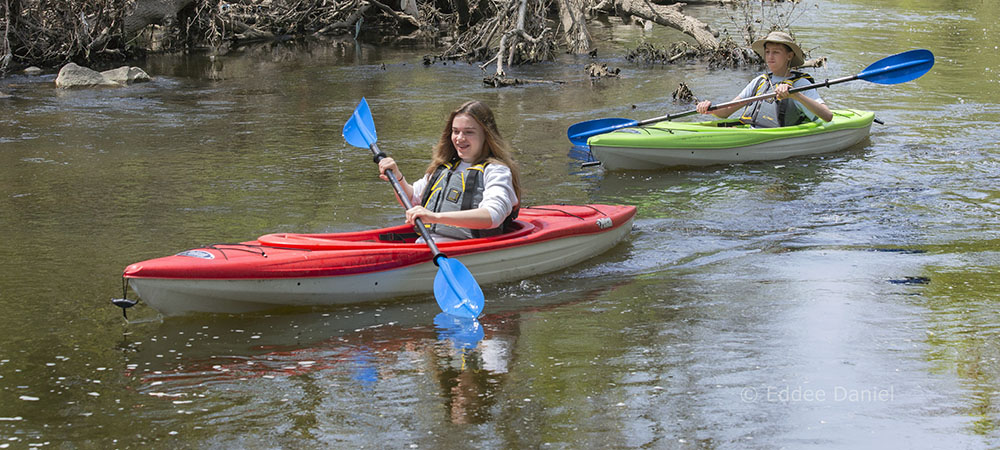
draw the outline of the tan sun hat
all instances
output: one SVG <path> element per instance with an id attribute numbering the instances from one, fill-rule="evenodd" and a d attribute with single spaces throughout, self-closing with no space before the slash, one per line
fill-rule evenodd
<path id="1" fill-rule="evenodd" d="M 803 65 L 805 61 L 803 52 L 799 46 L 795 43 L 793 38 L 787 33 L 779 31 L 772 31 L 765 37 L 754 42 L 750 47 L 764 59 L 765 44 L 768 42 L 778 43 L 786 45 L 791 49 L 794 55 L 790 63 L 790 67 L 798 67 Z"/>

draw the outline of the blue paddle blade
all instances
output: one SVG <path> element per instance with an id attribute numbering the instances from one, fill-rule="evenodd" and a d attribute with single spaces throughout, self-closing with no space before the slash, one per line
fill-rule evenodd
<path id="1" fill-rule="evenodd" d="M 375 127 L 368 103 L 363 97 L 351 117 L 344 126 L 342 134 L 346 141 L 351 145 L 356 147 L 367 148 L 376 143 L 377 139 Z"/>
<path id="2" fill-rule="evenodd" d="M 869 66 L 856 76 L 860 79 L 879 84 L 897 84 L 910 81 L 920 77 L 929 71 L 934 64 L 934 56 L 929 50 L 917 49 L 893 55 L 882 59 Z"/>
<path id="3" fill-rule="evenodd" d="M 638 121 L 622 118 L 602 118 L 581 122 L 570 126 L 567 131 L 567 135 L 569 139 L 574 145 L 581 146 L 586 146 L 588 138 L 596 135 L 610 132 L 618 129 L 637 125 Z"/>
<path id="4" fill-rule="evenodd" d="M 442 312 L 435 316 L 434 323 L 440 340 L 450 340 L 455 348 L 460 350 L 465 349 L 474 349 L 484 337 L 484 330 L 478 319 L 467 317 L 459 317 Z"/>
<path id="5" fill-rule="evenodd" d="M 460 261 L 450 259 L 440 254 L 435 258 L 439 269 L 434 281 L 434 291 L 435 297 L 442 311 L 451 315 L 462 317 L 475 318 L 479 316 L 483 310 L 485 301 L 484 295 L 479 285 L 468 270 Z"/>

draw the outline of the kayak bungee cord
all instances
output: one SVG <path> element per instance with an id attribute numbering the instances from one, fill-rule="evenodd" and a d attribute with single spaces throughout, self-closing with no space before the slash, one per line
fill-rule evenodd
<path id="1" fill-rule="evenodd" d="M 586 220 L 584 218 L 561 209 L 555 208 L 548 208 L 531 206 L 527 206 L 522 209 L 533 209 L 538 210 L 559 212 L 576 218 L 582 220 Z M 580 206 L 584 206 L 594 210 L 602 215 L 607 216 L 606 213 L 590 205 L 578 205 Z"/>
<path id="2" fill-rule="evenodd" d="M 269 257 L 264 249 L 269 248 L 285 250 L 312 251 L 304 248 L 288 248 L 269 245 L 234 243 L 215 243 L 206 246 L 187 250 L 178 254 L 183 254 L 204 249 L 210 249 L 218 251 L 227 261 L 229 259 L 225 252 L 226 250 L 235 251 L 240 251 L 257 254 L 265 258 Z M 231 248 L 223 248 L 219 246 L 225 246 Z M 199 257 L 194 255 L 186 255 L 190 256 Z"/>
<path id="3" fill-rule="evenodd" d="M 263 246 L 237 243 L 215 243 L 200 248 L 206 248 L 216 250 L 227 260 L 229 259 L 225 252 L 226 249 L 218 246 L 230 246 L 235 248 L 228 248 L 228 250 L 237 251 L 241 251 L 258 254 L 266 259 L 267 255 L 263 248 Z M 196 250 L 198 249 L 191 249 L 180 253 L 184 253 L 188 251 Z M 245 248 L 239 248 L 241 247 L 247 247 Z M 254 251 L 255 247 L 257 251 Z"/>

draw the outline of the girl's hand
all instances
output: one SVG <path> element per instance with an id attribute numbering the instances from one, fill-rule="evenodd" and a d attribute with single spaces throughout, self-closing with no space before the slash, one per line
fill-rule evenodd
<path id="1" fill-rule="evenodd" d="M 390 157 L 386 157 L 379 161 L 378 165 L 380 174 L 380 178 L 385 181 L 389 181 L 389 179 L 385 173 L 388 170 L 392 170 L 395 176 L 399 180 L 403 178 L 403 177 L 396 164 L 394 160 Z"/>
<path id="2" fill-rule="evenodd" d="M 421 219 L 425 223 L 437 223 L 438 214 L 431 211 L 421 206 L 415 206 L 406 211 L 406 224 L 414 225 L 417 218 Z"/>

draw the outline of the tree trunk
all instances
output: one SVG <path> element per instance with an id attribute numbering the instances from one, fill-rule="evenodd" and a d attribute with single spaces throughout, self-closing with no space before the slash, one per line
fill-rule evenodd
<path id="1" fill-rule="evenodd" d="M 124 30 L 127 37 L 131 37 L 150 24 L 161 24 L 169 28 L 175 25 L 177 13 L 186 7 L 194 3 L 196 0 L 138 0 L 134 10 L 124 18 Z"/>
<path id="2" fill-rule="evenodd" d="M 590 52 L 593 47 L 593 42 L 586 25 L 584 10 L 586 6 L 585 2 L 581 0 L 558 0 L 560 21 L 563 29 L 566 42 L 568 48 L 568 52 L 575 54 L 585 54 Z"/>
<path id="3" fill-rule="evenodd" d="M 537 37 L 530 36 L 525 29 L 526 13 L 528 0 L 520 0 L 519 3 L 516 24 L 515 28 L 505 32 L 501 37 L 496 57 L 496 77 L 505 77 L 504 66 L 504 56 L 506 52 L 507 64 L 508 68 L 515 64 L 515 58 L 521 51 L 526 54 L 520 55 L 523 59 L 532 60 L 537 59 L 537 55 L 530 54 L 536 51 L 543 51 L 537 47 L 544 47 L 546 35 L 551 31 L 547 27 L 542 30 Z M 519 48 L 522 44 L 529 44 L 523 48 Z"/>
<path id="4" fill-rule="evenodd" d="M 708 25 L 698 19 L 682 14 L 680 4 L 674 4 L 667 6 L 656 5 L 646 0 L 615 0 L 605 1 L 598 5 L 601 10 L 616 15 L 630 15 L 653 21 L 658 24 L 676 29 L 694 38 L 701 47 L 707 49 L 716 49 L 719 44 L 717 33 L 712 31 Z"/>
<path id="5" fill-rule="evenodd" d="M 13 51 L 9 41 L 9 34 L 11 26 L 11 23 L 16 16 L 11 9 L 9 0 L 5 0 L 4 5 L 4 12 L 6 16 L 4 18 L 4 28 L 2 40 L 0 43 L 0 76 L 5 75 L 7 67 L 13 59 Z M 19 0 L 15 0 L 15 7 L 19 7 Z M 5 95 L 0 93 L 0 99 Z"/>

